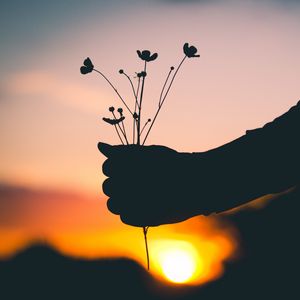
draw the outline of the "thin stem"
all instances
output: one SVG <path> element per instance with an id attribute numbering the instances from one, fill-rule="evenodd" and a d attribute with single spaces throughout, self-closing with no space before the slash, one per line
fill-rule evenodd
<path id="1" fill-rule="evenodd" d="M 149 227 L 150 226 L 145 226 L 147 227 L 143 227 L 143 231 L 145 243 L 146 252 L 147 260 L 147 269 L 149 272 L 150 268 L 150 263 L 149 254 L 148 245 L 147 238 L 147 234 Z"/>
<path id="2" fill-rule="evenodd" d="M 117 123 L 117 125 L 119 128 L 119 129 L 123 135 L 126 141 L 127 145 L 129 144 L 127 138 L 125 130 L 125 129 L 124 127 L 124 132 L 122 129 L 119 123 Z M 113 116 L 116 121 L 117 119 L 114 112 L 112 111 Z"/>
<path id="3" fill-rule="evenodd" d="M 123 120 L 121 121 L 124 133 L 124 134 L 127 144 L 129 144 L 128 139 L 127 141 L 126 129 L 125 131 L 124 121 Z"/>
<path id="4" fill-rule="evenodd" d="M 144 125 L 142 129 L 140 134 L 142 135 L 143 132 L 145 128 L 150 121 L 148 119 L 147 121 Z"/>
<path id="5" fill-rule="evenodd" d="M 129 80 L 130 84 L 131 85 L 135 100 L 135 105 L 139 105 L 138 103 L 138 99 L 137 94 L 135 90 L 134 86 L 130 77 L 123 71 L 122 75 L 123 73 L 127 78 Z"/>
<path id="6" fill-rule="evenodd" d="M 176 76 L 183 63 L 187 57 L 188 56 L 185 56 L 180 63 L 175 72 L 173 76 L 169 86 L 161 102 L 151 124 L 149 129 L 148 130 L 143 142 L 142 144 L 143 146 L 146 141 L 148 136 L 154 124 L 162 106 L 168 94 Z"/>
<path id="7" fill-rule="evenodd" d="M 173 69 L 171 67 L 170 69 L 166 79 L 161 92 L 159 102 L 159 107 L 161 104 L 162 96 L 166 85 L 170 76 L 171 72 L 172 74 Z"/>
<path id="8" fill-rule="evenodd" d="M 133 118 L 133 145 L 135 142 L 135 134 L 136 120 L 137 119 Z M 138 99 L 140 85 L 140 77 L 138 77 L 138 83 L 136 95 L 136 99 Z M 136 110 L 138 106 L 138 100 L 135 103 L 134 113 L 136 113 Z"/>
<path id="9" fill-rule="evenodd" d="M 145 60 L 144 69 L 145 75 L 143 76 L 142 83 L 140 98 L 139 109 L 138 119 L 137 128 L 137 144 L 140 145 L 140 126 L 141 118 L 142 104 L 144 89 L 145 80 L 146 72 L 146 67 L 147 63 Z"/>
<path id="10" fill-rule="evenodd" d="M 123 103 L 127 109 L 130 113 L 132 116 L 133 114 L 132 112 L 126 103 L 123 99 L 122 97 L 114 86 L 106 76 L 101 72 L 95 69 L 92 70 L 100 74 L 109 84 L 113 89 Z"/>
<path id="11" fill-rule="evenodd" d="M 121 138 L 120 134 L 119 133 L 116 125 L 114 125 L 115 129 L 120 140 L 123 145 L 124 145 L 124 143 L 122 139 Z"/>
<path id="12" fill-rule="evenodd" d="M 137 121 L 137 145 L 140 145 L 140 138 L 141 134 L 140 130 L 141 114 L 142 104 L 144 88 L 145 80 L 145 76 L 143 76 L 142 83 L 141 91 L 140 96 L 140 102 L 138 105 L 139 112 L 138 116 L 138 120 L 133 119 L 135 120 L 133 121 Z M 145 243 L 146 252 L 147 264 L 147 270 L 149 271 L 150 268 L 149 255 L 148 247 L 147 236 L 148 227 L 143 227 L 143 231 Z M 146 74 L 146 62 L 145 60 L 144 71 Z"/>

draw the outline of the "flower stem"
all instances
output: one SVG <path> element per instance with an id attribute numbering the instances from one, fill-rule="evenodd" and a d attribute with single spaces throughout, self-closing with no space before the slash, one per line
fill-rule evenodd
<path id="1" fill-rule="evenodd" d="M 147 227 L 143 227 L 143 231 L 145 244 L 146 251 L 147 261 L 147 269 L 149 272 L 150 268 L 150 263 L 149 254 L 148 245 L 147 238 L 147 234 L 149 227 L 150 226 L 145 226 Z"/>
<path id="2" fill-rule="evenodd" d="M 161 92 L 159 102 L 159 107 L 161 105 L 162 97 L 164 90 L 169 78 L 171 73 L 172 73 L 173 69 L 172 68 L 170 69 L 164 84 Z"/>
<path id="3" fill-rule="evenodd" d="M 133 93 L 135 100 L 135 105 L 139 105 L 138 102 L 138 97 L 133 84 L 131 79 L 123 70 L 123 73 L 127 78 L 129 81 L 132 88 Z"/>
<path id="4" fill-rule="evenodd" d="M 100 74 L 109 84 L 113 89 L 123 103 L 127 109 L 130 113 L 132 116 L 133 114 L 132 112 L 122 97 L 114 86 L 108 78 L 101 72 L 95 69 L 92 70 Z"/>
<path id="5" fill-rule="evenodd" d="M 116 125 L 114 125 L 115 129 L 120 140 L 123 145 L 124 145 L 124 143 L 122 139 L 121 138 L 120 134 L 119 133 Z"/>
<path id="6" fill-rule="evenodd" d="M 185 56 L 180 63 L 177 68 L 172 78 L 168 88 L 164 96 L 160 102 L 158 108 L 158 109 L 154 117 L 149 129 L 148 130 L 143 142 L 142 145 L 144 145 L 151 130 L 154 124 L 162 106 L 168 94 L 176 76 L 183 63 L 187 57 L 188 56 Z"/>
<path id="7" fill-rule="evenodd" d="M 140 85 L 140 76 L 138 79 L 138 84 L 136 94 L 136 100 L 134 110 L 134 112 L 135 114 L 138 106 L 138 100 Z M 133 118 L 133 145 L 135 142 L 135 131 L 136 123 L 137 123 L 135 118 Z"/>
<path id="8" fill-rule="evenodd" d="M 147 120 L 147 121 L 144 125 L 142 129 L 140 134 L 142 135 L 143 132 L 147 125 L 150 121 Z"/>
<path id="9" fill-rule="evenodd" d="M 128 146 L 129 143 L 127 139 L 127 138 L 124 125 L 123 122 L 124 121 L 122 121 L 124 132 L 122 129 L 119 123 L 116 125 L 120 128 L 119 129 L 123 135 L 123 137 L 124 137 L 127 144 Z M 114 119 L 117 120 L 117 119 L 114 112 L 112 112 Z"/>
<path id="10" fill-rule="evenodd" d="M 140 145 L 140 125 L 141 119 L 142 103 L 144 90 L 145 78 L 146 75 L 145 75 L 144 74 L 142 81 L 141 92 L 140 97 L 139 110 L 137 126 L 137 144 Z M 146 74 L 146 70 L 147 63 L 145 60 L 144 69 L 144 73 Z"/>

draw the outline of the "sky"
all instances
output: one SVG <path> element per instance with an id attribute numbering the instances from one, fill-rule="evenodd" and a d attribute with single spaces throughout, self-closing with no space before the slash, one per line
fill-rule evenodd
<path id="1" fill-rule="evenodd" d="M 101 119 L 108 114 L 108 106 L 120 107 L 120 103 L 104 80 L 96 74 L 81 75 L 79 69 L 85 57 L 90 57 L 96 67 L 108 76 L 132 106 L 132 100 L 128 83 L 117 71 L 122 68 L 132 76 L 143 68 L 135 50 L 148 49 L 159 54 L 158 60 L 149 64 L 144 104 L 145 118 L 153 117 L 162 85 L 170 66 L 177 66 L 183 56 L 182 47 L 186 41 L 197 47 L 201 58 L 187 60 L 176 79 L 172 90 L 149 138 L 148 144 L 162 144 L 180 151 L 205 151 L 221 145 L 243 135 L 247 129 L 260 127 L 285 112 L 299 100 L 300 1 L 258 0 L 241 1 L 199 0 L 182 1 L 178 0 L 84 1 L 75 0 L 51 1 L 5 1 L 0 8 L 0 154 L 0 235 L 6 246 L 0 246 L 0 255 L 8 255 L 30 240 L 45 239 L 67 253 L 84 256 L 124 255 L 142 260 L 138 252 L 119 245 L 118 240 L 128 238 L 142 249 L 142 239 L 137 229 L 123 225 L 117 217 L 108 213 L 101 187 L 104 176 L 100 168 L 105 158 L 97 151 L 97 142 L 119 143 L 115 134 Z M 201 232 L 213 240 L 220 235 L 231 245 L 232 253 L 236 240 L 231 227 L 216 231 L 222 221 L 197 218 L 178 225 L 167 226 L 157 229 L 156 237 L 168 238 L 183 234 L 186 240 L 195 241 L 195 223 L 207 228 Z M 197 231 L 198 243 L 202 235 Z M 224 258 L 218 260 L 221 266 Z"/>

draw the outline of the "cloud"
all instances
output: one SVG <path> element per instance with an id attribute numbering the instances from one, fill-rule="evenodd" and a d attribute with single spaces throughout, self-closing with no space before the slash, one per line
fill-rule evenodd
<path id="1" fill-rule="evenodd" d="M 95 114 L 95 113 L 99 114 L 99 107 L 103 109 L 103 113 L 105 107 L 109 106 L 109 104 L 103 105 L 99 105 L 99 102 L 103 104 L 108 97 L 104 92 L 90 85 L 84 85 L 83 83 L 59 78 L 52 73 L 38 70 L 31 70 L 33 71 L 22 72 L 11 75 L 6 81 L 4 85 L 4 91 L 9 95 L 37 97 L 45 97 L 53 101 L 57 101 L 67 106 Z"/>
<path id="2" fill-rule="evenodd" d="M 39 230 L 41 232 L 52 230 L 56 230 L 80 228 L 100 228 L 104 221 L 99 218 L 100 212 L 104 207 L 101 203 L 85 195 L 57 189 L 37 189 L 4 183 L 0 183 L 0 229 L 8 228 L 15 229 L 19 228 Z"/>

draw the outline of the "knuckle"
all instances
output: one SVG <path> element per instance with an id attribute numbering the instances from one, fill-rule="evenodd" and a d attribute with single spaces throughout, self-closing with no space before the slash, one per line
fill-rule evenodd
<path id="1" fill-rule="evenodd" d="M 117 215 L 120 214 L 120 207 L 118 205 L 117 200 L 116 202 L 113 198 L 109 198 L 107 201 L 107 207 L 110 212 Z"/>
<path id="2" fill-rule="evenodd" d="M 103 182 L 102 187 L 104 194 L 108 195 L 106 196 L 111 196 L 112 190 L 112 184 L 111 179 L 107 178 L 109 179 L 107 179 Z"/>
<path id="3" fill-rule="evenodd" d="M 104 175 L 109 177 L 111 174 L 112 173 L 111 160 L 107 159 L 108 160 L 105 160 L 102 166 L 102 171 Z"/>

